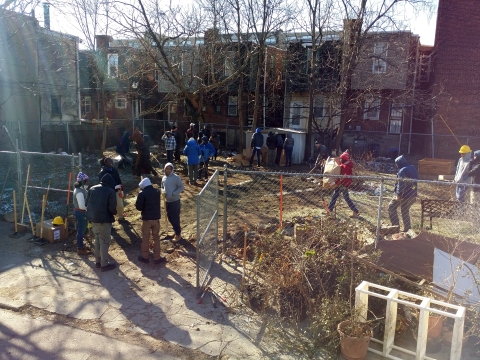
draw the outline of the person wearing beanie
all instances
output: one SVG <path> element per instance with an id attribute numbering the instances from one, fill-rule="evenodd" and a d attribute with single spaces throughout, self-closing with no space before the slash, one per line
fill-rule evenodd
<path id="1" fill-rule="evenodd" d="M 277 140 L 276 142 L 276 137 L 272 131 L 270 131 L 266 140 L 266 144 L 268 152 L 267 159 L 267 164 L 269 167 L 273 167 L 275 162 L 276 150 Z"/>
<path id="2" fill-rule="evenodd" d="M 101 163 L 102 168 L 98 176 L 100 182 L 105 174 L 110 174 L 115 182 L 115 189 L 117 200 L 117 213 L 116 211 L 118 222 L 128 222 L 124 217 L 124 210 L 123 195 L 122 182 L 119 173 L 117 169 L 113 167 L 113 161 L 110 157 L 105 157 Z"/>
<path id="3" fill-rule="evenodd" d="M 162 140 L 165 142 L 166 154 L 167 162 L 169 162 L 173 163 L 173 157 L 176 146 L 176 142 L 175 138 L 170 131 L 168 131 L 162 136 Z"/>
<path id="4" fill-rule="evenodd" d="M 471 148 L 467 145 L 462 145 L 459 151 L 460 158 L 457 164 L 456 171 L 454 179 L 454 183 L 456 184 L 456 197 L 457 201 L 461 202 L 465 202 L 466 198 L 467 188 L 464 184 L 471 184 L 471 178 L 468 174 L 469 165 L 471 160 Z"/>
<path id="5" fill-rule="evenodd" d="M 286 162 L 285 166 L 291 166 L 292 157 L 294 144 L 294 140 L 291 133 L 287 133 L 286 136 L 286 138 L 284 142 L 284 148 L 286 160 Z"/>
<path id="6" fill-rule="evenodd" d="M 86 214 L 86 218 L 92 223 L 92 232 L 95 238 L 94 249 L 95 253 L 96 265 L 103 272 L 112 270 L 116 268 L 116 264 L 108 262 L 108 251 L 110 240 L 112 224 L 117 210 L 115 187 L 115 182 L 110 173 L 106 173 L 101 179 L 100 184 L 91 187 L 88 191 L 86 205 L 87 209 Z"/>
<path id="7" fill-rule="evenodd" d="M 213 146 L 209 141 L 207 136 L 203 136 L 202 138 L 202 142 L 199 147 L 200 147 L 201 156 L 202 160 L 203 170 L 205 181 L 209 180 L 208 179 L 208 171 L 209 159 L 210 157 L 215 155 L 216 152 L 214 147 Z M 201 178 L 201 173 L 200 176 Z"/>
<path id="8" fill-rule="evenodd" d="M 166 258 L 160 256 L 160 221 L 161 213 L 160 208 L 161 204 L 160 199 L 160 192 L 158 189 L 154 188 L 149 178 L 143 178 L 139 184 L 141 190 L 137 197 L 135 205 L 136 209 L 141 212 L 142 224 L 142 233 L 141 254 L 138 256 L 138 260 L 144 263 L 149 263 L 149 253 L 150 235 L 153 239 L 154 264 L 158 264 L 166 262 Z"/>
<path id="9" fill-rule="evenodd" d="M 74 185 L 75 188 L 73 193 L 74 215 L 76 219 L 77 223 L 77 232 L 76 236 L 77 244 L 77 253 L 80 255 L 89 255 L 92 253 L 90 248 L 86 247 L 84 244 L 84 235 L 87 228 L 86 209 L 87 188 L 89 177 L 85 174 L 83 172 L 79 172 L 76 179 L 77 181 Z"/>
<path id="10" fill-rule="evenodd" d="M 260 167 L 261 165 L 260 159 L 261 153 L 261 147 L 262 147 L 264 143 L 264 139 L 260 128 L 257 128 L 255 132 L 252 136 L 251 143 L 250 145 L 252 149 L 252 154 L 250 160 L 249 166 L 252 167 L 255 154 L 257 155 L 257 166 Z"/>
<path id="11" fill-rule="evenodd" d="M 348 189 L 352 183 L 352 179 L 347 177 L 348 178 L 338 178 L 336 181 L 337 186 L 334 191 L 330 204 L 328 206 L 328 210 L 330 214 L 333 210 L 337 200 L 340 194 L 341 193 L 350 209 L 354 212 L 350 217 L 355 218 L 359 218 L 359 213 L 356 207 L 350 198 Z M 341 175 L 352 176 L 354 164 L 352 160 L 350 160 L 350 156 L 348 152 L 341 153 L 340 160 L 336 157 L 335 160 L 340 167 L 341 165 Z"/>
<path id="12" fill-rule="evenodd" d="M 167 163 L 164 168 L 165 175 L 163 176 L 161 186 L 162 196 L 164 196 L 166 203 L 166 207 L 167 217 L 174 230 L 175 234 L 175 241 L 181 240 L 180 212 L 180 193 L 184 191 L 184 186 L 180 176 L 174 173 L 174 165 L 171 163 Z"/>
<path id="13" fill-rule="evenodd" d="M 198 174 L 199 166 L 199 158 L 201 154 L 200 148 L 196 143 L 195 139 L 191 138 L 187 142 L 183 152 L 187 157 L 187 164 L 189 180 L 189 185 L 197 185 Z"/>

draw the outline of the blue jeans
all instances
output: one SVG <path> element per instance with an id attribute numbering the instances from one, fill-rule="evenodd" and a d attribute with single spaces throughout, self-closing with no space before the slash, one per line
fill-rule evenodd
<path id="1" fill-rule="evenodd" d="M 171 150 L 166 150 L 167 163 L 168 162 L 173 163 L 174 160 L 173 159 L 174 150 L 173 149 Z"/>
<path id="2" fill-rule="evenodd" d="M 252 166 L 255 155 L 255 152 L 257 155 L 258 166 L 260 166 L 260 161 L 261 149 L 257 149 L 255 146 L 252 150 L 252 154 L 250 160 L 250 166 Z"/>
<path id="3" fill-rule="evenodd" d="M 465 202 L 466 198 L 465 200 L 467 189 L 467 187 L 466 186 L 458 185 L 456 187 L 456 197 L 457 201 L 461 202 Z"/>
<path id="4" fill-rule="evenodd" d="M 286 164 L 285 166 L 291 166 L 292 157 L 293 151 L 293 147 L 285 147 L 284 150 L 285 150 Z"/>
<path id="5" fill-rule="evenodd" d="M 76 236 L 77 244 L 77 248 L 84 248 L 83 238 L 86 230 L 87 229 L 87 225 L 86 212 L 83 212 L 75 210 L 74 213 L 77 223 L 77 232 Z"/>
<path id="6" fill-rule="evenodd" d="M 176 200 L 178 201 L 170 202 L 166 202 L 166 207 L 167 217 L 169 221 L 173 228 L 176 235 L 180 235 L 181 233 L 180 216 L 180 200 Z"/>
<path id="7" fill-rule="evenodd" d="M 330 211 L 334 211 L 333 210 L 340 193 L 341 192 L 347 204 L 352 211 L 356 213 L 358 212 L 357 208 L 355 206 L 349 196 L 349 192 L 347 187 L 343 186 L 340 186 L 335 189 L 330 203 L 328 207 Z"/>

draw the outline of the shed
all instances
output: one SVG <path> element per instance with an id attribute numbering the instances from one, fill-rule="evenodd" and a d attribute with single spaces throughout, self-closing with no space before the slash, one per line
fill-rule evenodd
<path id="1" fill-rule="evenodd" d="M 265 129 L 261 129 L 261 132 L 264 136 L 264 145 L 266 145 L 266 139 L 270 131 L 274 132 L 278 132 L 283 138 L 285 140 L 287 132 L 288 133 L 292 134 L 292 138 L 294 139 L 294 145 L 292 157 L 292 164 L 300 164 L 303 162 L 305 154 L 305 147 L 307 132 L 292 129 L 282 128 L 267 128 Z M 252 129 L 245 132 L 245 145 L 249 148 L 251 139 L 253 134 Z"/>

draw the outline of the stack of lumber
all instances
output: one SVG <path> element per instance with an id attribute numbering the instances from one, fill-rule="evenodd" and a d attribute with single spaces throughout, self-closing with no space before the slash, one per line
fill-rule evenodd
<path id="1" fill-rule="evenodd" d="M 418 171 L 421 178 L 427 178 L 431 177 L 436 180 L 439 175 L 451 175 L 455 173 L 456 164 L 456 160 L 447 159 L 443 159 L 425 158 L 420 160 L 418 164 Z"/>

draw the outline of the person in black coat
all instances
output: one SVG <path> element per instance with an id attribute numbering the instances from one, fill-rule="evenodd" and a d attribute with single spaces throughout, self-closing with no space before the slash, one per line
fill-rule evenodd
<path id="1" fill-rule="evenodd" d="M 177 126 L 172 126 L 171 132 L 175 139 L 176 143 L 175 149 L 174 152 L 174 157 L 176 162 L 180 162 L 181 158 L 180 157 L 180 147 L 181 137 L 179 132 L 177 128 Z"/>
<path id="2" fill-rule="evenodd" d="M 257 155 L 257 166 L 260 167 L 261 163 L 260 164 L 261 148 L 264 143 L 264 139 L 260 128 L 257 128 L 255 132 L 252 136 L 251 143 L 250 145 L 252 149 L 252 154 L 250 160 L 250 164 L 249 162 L 250 168 L 253 164 L 253 161 L 256 153 Z"/>
<path id="3" fill-rule="evenodd" d="M 114 188 L 116 193 L 117 199 L 117 211 L 116 211 L 119 222 L 125 222 L 126 220 L 123 215 L 124 209 L 122 183 L 119 173 L 117 169 L 113 167 L 113 161 L 110 157 L 106 157 L 99 163 L 103 166 L 98 176 L 100 182 L 105 174 L 110 174 L 114 181 Z"/>
<path id="4" fill-rule="evenodd" d="M 96 267 L 101 269 L 101 271 L 108 271 L 114 269 L 117 265 L 108 263 L 108 250 L 112 225 L 117 209 L 114 178 L 109 174 L 105 174 L 101 179 L 101 183 L 92 187 L 88 190 L 86 204 L 87 208 L 86 217 L 92 224 L 92 231 L 95 239 L 94 248 L 94 253 L 96 260 Z"/>
<path id="5" fill-rule="evenodd" d="M 160 199 L 161 194 L 158 189 L 154 188 L 149 178 L 145 178 L 138 184 L 141 190 L 138 195 L 136 201 L 135 206 L 137 210 L 141 211 L 142 221 L 142 232 L 141 255 L 138 256 L 138 260 L 145 263 L 149 263 L 149 254 L 150 234 L 152 235 L 154 244 L 153 248 L 154 254 L 154 263 L 159 264 L 166 261 L 166 258 L 160 256 L 160 221 L 161 213 L 160 208 L 161 204 Z"/>

